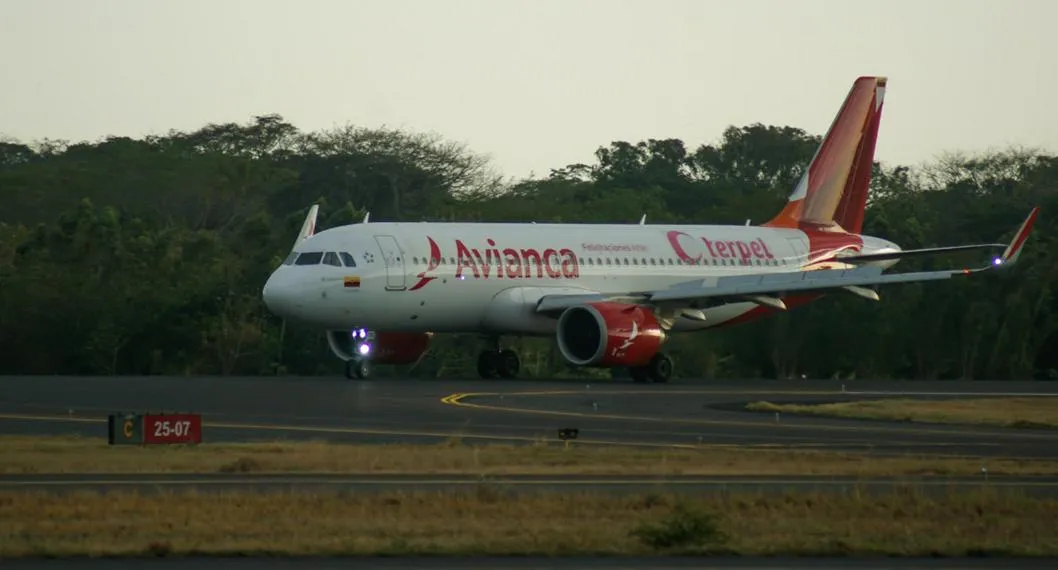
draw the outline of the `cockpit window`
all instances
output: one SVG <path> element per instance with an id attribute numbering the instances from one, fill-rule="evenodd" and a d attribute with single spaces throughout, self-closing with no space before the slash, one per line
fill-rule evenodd
<path id="1" fill-rule="evenodd" d="M 323 264 L 329 265 L 337 267 L 341 267 L 341 264 L 339 260 L 338 255 L 334 252 L 325 252 L 323 259 Z"/>
<path id="2" fill-rule="evenodd" d="M 339 253 L 341 259 L 346 267 L 356 267 L 356 262 L 352 255 L 345 251 Z"/>
<path id="3" fill-rule="evenodd" d="M 323 256 L 323 252 L 305 252 L 300 254 L 295 263 L 297 265 L 301 266 L 312 265 L 316 265 L 320 263 Z"/>
<path id="4" fill-rule="evenodd" d="M 291 265 L 293 264 L 295 259 L 297 258 L 298 254 L 297 252 L 291 252 L 285 259 L 282 263 L 282 265 Z"/>

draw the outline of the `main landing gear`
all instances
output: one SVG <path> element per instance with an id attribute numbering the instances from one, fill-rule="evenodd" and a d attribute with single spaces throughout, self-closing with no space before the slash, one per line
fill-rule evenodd
<path id="1" fill-rule="evenodd" d="M 368 377 L 370 373 L 370 369 L 369 362 L 365 359 L 353 359 L 345 361 L 345 375 L 347 379 L 364 379 Z"/>
<path id="2" fill-rule="evenodd" d="M 478 356 L 477 367 L 479 376 L 484 379 L 500 378 L 509 379 L 517 377 L 520 370 L 520 360 L 518 355 L 514 350 L 501 348 L 498 339 L 491 339 L 492 346 L 480 352 Z"/>
<path id="3" fill-rule="evenodd" d="M 479 376 L 484 379 L 498 378 L 503 378 L 508 379 L 517 377 L 520 370 L 520 361 L 517 353 L 510 349 L 494 350 L 486 349 L 479 353 L 478 357 L 477 366 Z"/>
<path id="4" fill-rule="evenodd" d="M 671 378 L 673 371 L 673 362 L 671 358 L 664 353 L 658 352 L 652 358 L 646 365 L 628 368 L 634 382 L 639 383 L 651 382 L 658 383 L 665 383 Z"/>

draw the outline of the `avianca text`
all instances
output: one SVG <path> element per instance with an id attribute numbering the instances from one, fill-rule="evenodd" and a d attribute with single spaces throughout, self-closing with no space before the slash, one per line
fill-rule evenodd
<path id="1" fill-rule="evenodd" d="M 579 279 L 579 264 L 575 253 L 569 248 L 554 249 L 549 247 L 541 252 L 534 248 L 503 248 L 502 254 L 495 241 L 490 238 L 486 240 L 488 247 L 483 251 L 476 248 L 470 248 L 461 240 L 456 239 L 457 278 L 464 278 L 464 271 L 472 273 L 474 278 L 496 278 L 523 279 L 537 278 L 564 279 Z"/>

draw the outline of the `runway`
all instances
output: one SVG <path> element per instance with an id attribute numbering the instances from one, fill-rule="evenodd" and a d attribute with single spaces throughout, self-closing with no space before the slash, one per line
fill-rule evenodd
<path id="1" fill-rule="evenodd" d="M 707 445 L 860 451 L 876 455 L 905 454 L 989 457 L 1058 458 L 1058 431 L 786 416 L 738 411 L 747 402 L 766 400 L 774 402 L 836 401 L 886 397 L 940 398 L 1018 394 L 1058 399 L 1058 382 L 679 381 L 664 385 L 641 385 L 612 381 L 592 384 L 563 380 L 478 381 L 382 379 L 356 382 L 338 378 L 2 377 L 4 397 L 0 405 L 0 429 L 7 434 L 77 434 L 105 438 L 107 413 L 127 411 L 186 411 L 202 413 L 206 442 L 233 442 L 284 439 L 306 439 L 364 443 L 425 443 L 457 438 L 467 442 L 527 443 L 556 439 L 558 428 L 578 428 L 578 445 L 611 444 L 651 447 L 679 447 Z"/>
<path id="2" fill-rule="evenodd" d="M 594 493 L 717 493 L 747 491 L 768 492 L 849 492 L 854 490 L 874 492 L 896 492 L 912 487 L 923 493 L 947 493 L 989 489 L 999 491 L 1015 489 L 1023 493 L 1041 497 L 1058 497 L 1058 476 L 1030 477 L 885 477 L 863 478 L 839 476 L 631 476 L 575 475 L 542 476 L 530 475 L 477 476 L 289 474 L 234 475 L 177 473 L 173 474 L 110 474 L 0 475 L 0 491 L 46 491 L 53 492 L 134 490 L 143 493 L 184 490 L 193 487 L 197 492 L 240 491 L 324 492 L 471 491 L 487 486 L 497 491 L 523 493 L 587 492 Z"/>

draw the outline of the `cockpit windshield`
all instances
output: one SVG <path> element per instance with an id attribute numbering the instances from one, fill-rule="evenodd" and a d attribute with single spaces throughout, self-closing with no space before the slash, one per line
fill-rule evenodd
<path id="1" fill-rule="evenodd" d="M 296 260 L 295 264 L 300 266 L 320 264 L 323 256 L 323 252 L 302 252 Z"/>
<path id="2" fill-rule="evenodd" d="M 349 252 L 291 252 L 283 262 L 283 265 L 292 265 L 305 266 L 322 264 L 337 267 L 356 267 L 355 259 Z"/>

